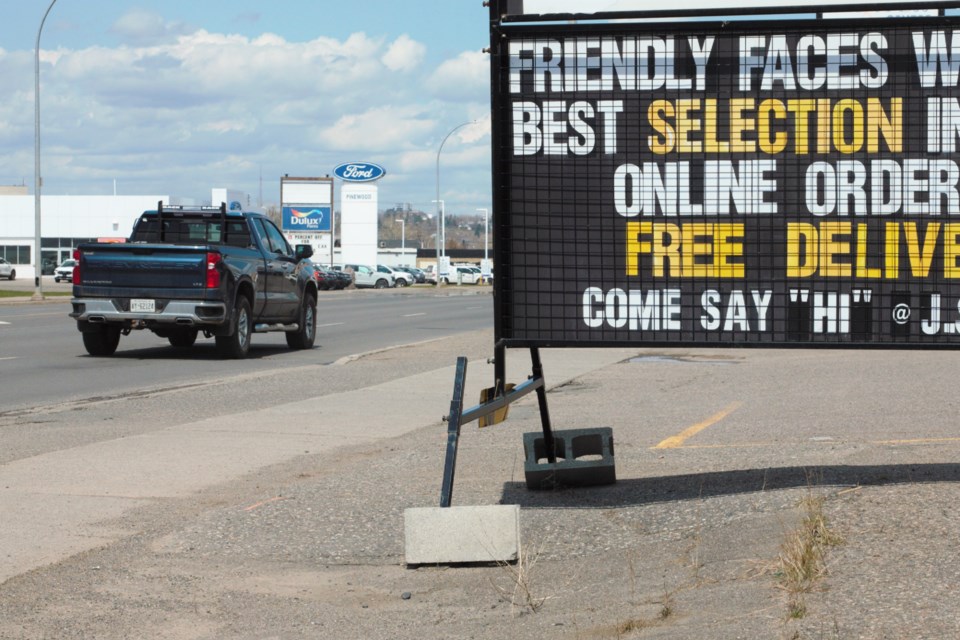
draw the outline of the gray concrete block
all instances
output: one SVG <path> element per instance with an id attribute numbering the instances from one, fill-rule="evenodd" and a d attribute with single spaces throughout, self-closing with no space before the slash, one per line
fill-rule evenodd
<path id="1" fill-rule="evenodd" d="M 526 484 L 529 489 L 539 489 L 560 486 L 587 486 L 611 484 L 616 482 L 612 428 L 607 427 L 553 431 L 556 457 L 556 463 L 549 462 L 542 432 L 524 433 L 525 473 Z"/>
<path id="2" fill-rule="evenodd" d="M 511 562 L 518 558 L 520 547 L 519 505 L 489 505 L 419 508 L 409 508 L 404 510 L 405 550 L 405 561 L 407 565 L 468 563 Z"/>

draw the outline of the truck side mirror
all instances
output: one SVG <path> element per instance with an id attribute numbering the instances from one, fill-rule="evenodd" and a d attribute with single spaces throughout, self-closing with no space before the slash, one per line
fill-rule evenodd
<path id="1" fill-rule="evenodd" d="M 297 244 L 295 250 L 297 260 L 300 261 L 308 259 L 313 256 L 313 250 L 311 245 L 307 244 Z"/>

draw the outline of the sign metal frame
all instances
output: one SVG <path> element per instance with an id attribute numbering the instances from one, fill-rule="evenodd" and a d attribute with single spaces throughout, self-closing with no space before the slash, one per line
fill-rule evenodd
<path id="1" fill-rule="evenodd" d="M 578 100 L 597 104 L 599 92 L 558 91 L 556 97 L 544 92 L 531 98 L 530 92 L 516 91 L 517 68 L 511 69 L 510 43 L 521 41 L 551 41 L 561 43 L 592 38 L 630 36 L 675 36 L 679 38 L 698 37 L 702 44 L 704 36 L 729 38 L 744 34 L 772 35 L 786 33 L 795 39 L 801 34 L 812 34 L 817 37 L 847 32 L 893 34 L 896 30 L 913 29 L 929 34 L 936 31 L 949 34 L 960 33 L 960 17 L 946 14 L 946 10 L 957 7 L 957 2 L 900 3 L 883 5 L 884 10 L 934 10 L 937 15 L 920 17 L 883 17 L 876 15 L 854 19 L 850 17 L 824 19 L 822 15 L 863 10 L 863 5 L 832 5 L 828 8 L 820 7 L 815 18 L 787 19 L 772 19 L 770 15 L 813 13 L 810 6 L 778 6 L 767 9 L 749 8 L 697 11 L 697 19 L 685 11 L 658 11 L 579 14 L 523 15 L 521 3 L 510 0 L 495 0 L 490 7 L 491 96 L 493 151 L 492 155 L 493 193 L 493 231 L 497 276 L 494 283 L 494 314 L 495 344 L 498 350 L 498 361 L 502 361 L 499 350 L 505 348 L 636 346 L 645 347 L 689 347 L 870 348 L 949 349 L 960 348 L 960 317 L 955 318 L 960 311 L 953 308 L 960 300 L 960 279 L 955 284 L 940 278 L 902 278 L 902 282 L 884 283 L 882 298 L 876 297 L 868 304 L 890 306 L 890 315 L 881 322 L 877 311 L 865 311 L 862 304 L 853 302 L 853 296 L 860 298 L 871 283 L 862 278 L 812 279 L 794 278 L 789 282 L 781 276 L 769 292 L 776 295 L 782 308 L 777 320 L 777 337 L 769 339 L 742 339 L 733 332 L 721 337 L 722 332 L 696 334 L 697 330 L 636 332 L 633 336 L 624 338 L 623 334 L 605 327 L 592 336 L 581 327 L 572 327 L 573 315 L 570 310 L 582 302 L 558 281 L 557 274 L 568 276 L 574 272 L 570 265 L 583 264 L 585 270 L 598 269 L 600 296 L 590 302 L 597 316 L 604 316 L 604 306 L 634 304 L 628 293 L 632 282 L 647 284 L 653 282 L 663 295 L 677 286 L 691 283 L 703 291 L 711 291 L 712 279 L 703 277 L 686 280 L 660 276 L 659 280 L 653 277 L 611 278 L 609 266 L 596 265 L 609 258 L 574 247 L 579 238 L 587 237 L 592 225 L 576 223 L 570 213 L 562 213 L 552 220 L 546 212 L 552 205 L 563 211 L 563 201 L 580 200 L 587 217 L 608 218 L 597 223 L 605 232 L 617 234 L 611 244 L 609 260 L 620 260 L 617 269 L 623 269 L 624 256 L 611 254 L 624 252 L 624 230 L 609 231 L 610 217 L 619 218 L 610 203 L 612 199 L 609 193 L 603 196 L 602 211 L 597 211 L 598 200 L 590 198 L 598 180 L 606 181 L 602 189 L 611 190 L 613 166 L 633 164 L 644 166 L 635 157 L 640 156 L 647 161 L 677 161 L 677 154 L 652 157 L 649 149 L 630 148 L 624 153 L 623 126 L 618 131 L 621 149 L 615 162 L 598 162 L 599 170 L 593 171 L 589 160 L 567 156 L 547 158 L 541 149 L 529 157 L 519 158 L 515 146 L 518 139 L 515 129 L 528 115 L 516 116 L 517 102 L 528 101 L 541 108 L 547 100 L 565 100 L 567 104 Z M 898 76 L 890 80 L 896 91 L 907 91 L 907 98 L 913 101 L 903 114 L 903 128 L 922 132 L 924 115 L 916 108 L 930 95 L 937 92 L 951 98 L 960 97 L 960 90 L 957 86 L 927 90 L 905 87 L 905 82 L 916 82 L 916 78 L 906 79 Z M 932 321 L 931 308 L 938 304 L 932 294 L 937 287 L 943 287 L 950 306 L 936 311 L 943 314 L 943 326 L 934 337 L 922 335 L 919 328 L 919 318 L 925 314 L 929 325 Z M 910 335 L 897 335 L 895 304 L 897 296 L 905 293 L 911 298 L 908 305 L 915 314 Z M 763 228 L 772 227 L 775 216 L 744 216 L 731 215 L 722 219 L 703 216 L 697 222 L 746 222 Z M 834 326 L 846 329 L 845 333 L 834 329 L 835 335 L 815 334 L 811 327 L 820 308 L 812 309 L 815 301 L 822 306 L 832 304 L 837 312 L 835 317 L 828 314 L 819 321 L 818 328 Z M 669 313 L 675 313 L 687 325 L 703 320 L 693 317 L 687 308 L 691 299 L 685 298 L 682 303 L 676 302 L 674 311 L 665 311 L 664 302 L 657 312 L 665 322 Z M 891 153 L 889 149 L 881 149 L 875 156 L 896 159 L 931 155 L 918 152 L 920 142 L 913 140 L 911 152 Z M 876 91 L 859 90 L 848 93 L 866 106 L 869 97 L 877 95 L 887 101 L 886 87 Z M 643 102 L 651 102 L 659 98 L 666 98 L 676 103 L 677 96 L 687 98 L 693 93 L 675 92 L 659 96 L 654 92 L 642 97 Z M 614 225 L 625 225 L 630 221 L 664 221 L 663 213 L 659 212 L 654 216 L 621 217 Z M 759 263 L 775 265 L 762 267 L 782 272 L 787 258 L 763 256 Z M 808 91 L 795 94 L 813 100 L 831 98 L 837 102 L 837 92 Z M 840 155 L 833 153 L 821 158 L 836 165 L 840 159 L 870 160 L 865 154 Z M 946 224 L 957 211 L 950 211 L 937 218 L 914 218 L 924 224 L 934 221 Z M 635 129 L 628 143 L 636 147 L 646 144 L 646 130 L 639 136 Z M 576 172 L 565 171 L 564 164 L 576 164 L 587 169 L 578 184 Z M 732 326 L 739 327 L 760 320 L 757 310 L 752 317 L 736 319 Z M 753 248 L 771 240 L 748 238 L 741 249 L 748 251 Z M 791 295 L 797 304 L 806 303 L 805 316 L 793 310 L 787 311 Z M 906 261 L 906 251 L 921 251 L 924 239 L 923 236 L 901 252 L 905 255 L 899 260 Z M 814 218 L 809 212 L 804 216 L 789 219 L 795 224 L 808 224 Z M 649 24 L 645 19 L 672 17 L 679 18 L 676 22 Z M 732 15 L 755 16 L 759 18 L 728 22 L 722 17 Z M 722 85 L 718 94 L 725 99 L 738 92 Z M 787 239 L 786 229 L 777 229 L 777 242 L 783 246 Z M 718 295 L 725 295 L 729 304 L 731 286 L 719 287 Z M 538 197 L 547 202 L 537 214 L 530 216 L 529 211 L 539 206 Z M 755 275 L 748 285 L 756 288 L 762 284 L 761 277 Z M 716 311 L 722 315 L 725 311 L 718 305 L 705 307 L 710 314 Z M 949 256 L 940 256 L 935 267 L 942 270 Z M 960 153 L 938 153 L 936 157 L 954 157 L 960 160 Z M 651 241 L 649 234 L 633 242 L 632 246 Z M 544 281 L 534 284 L 531 274 L 542 273 Z M 804 168 L 818 160 L 814 158 L 797 164 L 797 168 Z M 765 95 L 785 100 L 788 94 L 773 92 Z M 628 119 L 647 114 L 634 108 Z M 747 296 L 745 300 L 736 299 L 735 303 L 749 303 L 749 292 L 740 292 Z M 862 222 L 856 214 L 852 214 L 844 220 Z M 781 209 L 792 203 L 781 198 L 778 202 Z M 902 227 L 900 233 L 914 233 L 917 229 Z M 874 219 L 870 232 L 876 232 L 879 219 Z M 786 165 L 797 159 L 781 155 Z M 799 198 L 799 191 L 794 183 L 792 197 Z M 640 268 L 650 270 L 649 256 L 641 256 L 649 262 Z M 546 226 L 537 229 L 535 221 L 545 221 Z M 903 57 L 905 50 L 886 53 Z M 739 154 L 740 158 L 754 157 L 762 154 Z M 673 224 L 683 220 L 674 217 L 666 219 Z M 612 304 L 609 299 L 609 291 L 616 291 Z M 856 292 L 847 290 L 855 280 Z M 552 69 L 557 70 L 566 62 L 562 60 Z M 954 47 L 960 50 L 960 34 Z M 790 227 L 790 233 L 799 233 L 798 228 Z M 748 262 L 747 269 L 760 269 Z M 905 216 L 897 215 L 890 219 L 902 220 Z M 872 319 L 865 319 L 864 313 L 872 313 Z M 539 328 L 562 326 L 559 330 Z M 709 92 L 699 92 L 700 97 L 708 96 Z M 552 81 L 567 82 L 567 77 Z M 525 252 L 528 247 L 534 248 L 532 253 Z M 626 96 L 630 100 L 637 100 L 636 96 Z M 804 258 L 788 258 L 802 262 Z M 526 136 L 534 129 L 528 127 Z M 706 73 L 717 73 L 716 68 Z M 701 156 L 698 161 L 707 162 Z M 778 175 L 782 178 L 782 166 Z M 762 233 L 762 229 L 750 233 Z M 594 131 L 598 137 L 603 133 Z M 836 298 L 834 294 L 847 297 Z"/>

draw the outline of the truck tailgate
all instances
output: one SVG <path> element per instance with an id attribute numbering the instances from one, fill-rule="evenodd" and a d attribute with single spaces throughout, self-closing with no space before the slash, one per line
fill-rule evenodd
<path id="1" fill-rule="evenodd" d="M 204 289 L 208 248 L 164 245 L 109 244 L 81 247 L 81 265 L 82 281 L 84 286 L 138 289 Z"/>

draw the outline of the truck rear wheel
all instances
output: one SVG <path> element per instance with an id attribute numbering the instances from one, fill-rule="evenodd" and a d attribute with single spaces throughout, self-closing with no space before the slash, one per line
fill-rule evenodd
<path id="1" fill-rule="evenodd" d="M 95 331 L 87 331 L 82 333 L 83 341 L 85 347 L 88 353 L 92 356 L 102 357 L 114 354 L 118 346 L 121 333 L 119 327 L 108 325 L 96 325 Z"/>
<path id="2" fill-rule="evenodd" d="M 298 322 L 299 327 L 297 331 L 285 332 L 286 340 L 289 347 L 293 349 L 309 349 L 313 348 L 315 342 L 316 326 L 316 297 L 312 294 L 305 294 L 301 303 L 301 307 Z"/>
<path id="3" fill-rule="evenodd" d="M 216 347 L 221 356 L 234 359 L 241 359 L 246 357 L 249 351 L 252 331 L 252 325 L 249 302 L 245 296 L 238 295 L 234 315 L 234 330 L 230 335 L 216 336 Z"/>

